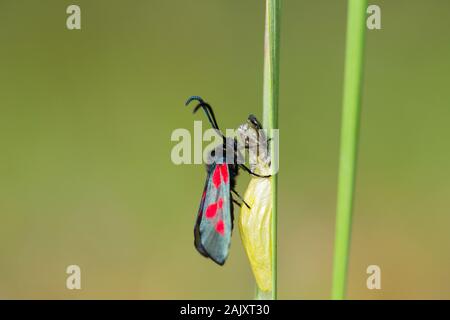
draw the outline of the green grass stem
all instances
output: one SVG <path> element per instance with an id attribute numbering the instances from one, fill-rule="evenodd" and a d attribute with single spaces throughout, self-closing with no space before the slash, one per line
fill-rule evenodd
<path id="1" fill-rule="evenodd" d="M 340 300 L 345 298 L 347 281 L 347 274 L 349 259 L 351 232 L 353 200 L 354 196 L 357 152 L 362 83 L 365 37 L 367 0 L 348 0 L 346 47 L 343 96 L 343 106 L 341 124 L 340 153 L 338 183 L 335 240 L 333 274 L 332 299 Z"/>
<path id="2" fill-rule="evenodd" d="M 272 135 L 271 129 L 278 129 L 278 106 L 279 84 L 279 51 L 280 29 L 280 0 L 266 0 L 265 30 L 264 49 L 264 72 L 263 95 L 263 125 L 268 131 L 269 137 Z M 273 203 L 272 218 L 272 279 L 273 289 L 269 297 L 262 295 L 258 291 L 255 298 L 277 299 L 277 204 L 278 200 L 277 193 L 277 173 L 272 176 L 272 199 Z M 272 164 L 275 160 L 275 152 L 274 145 L 272 142 L 271 147 Z"/>

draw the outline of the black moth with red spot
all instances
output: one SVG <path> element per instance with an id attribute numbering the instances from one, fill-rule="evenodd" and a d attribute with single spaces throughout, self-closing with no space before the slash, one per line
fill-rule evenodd
<path id="1" fill-rule="evenodd" d="M 233 198 L 232 192 L 245 203 L 235 190 L 235 179 L 238 174 L 239 167 L 253 175 L 260 176 L 250 171 L 242 162 L 237 147 L 237 140 L 233 138 L 227 138 L 221 132 L 218 126 L 211 106 L 198 96 L 192 96 L 187 100 L 186 105 L 194 101 L 199 102 L 192 112 L 197 112 L 200 108 L 203 109 L 209 121 L 213 127 L 223 139 L 223 144 L 212 150 L 209 156 L 210 158 L 207 167 L 207 177 L 197 216 L 194 232 L 194 243 L 197 250 L 204 256 L 210 258 L 219 265 L 223 265 L 227 259 L 229 251 L 234 218 L 233 211 L 233 202 L 242 205 Z"/>

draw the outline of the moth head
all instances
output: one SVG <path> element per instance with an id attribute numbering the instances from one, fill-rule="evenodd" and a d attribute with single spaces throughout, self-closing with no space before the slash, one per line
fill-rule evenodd
<path id="1" fill-rule="evenodd" d="M 261 124 L 253 114 L 250 114 L 246 122 L 240 126 L 237 131 L 240 142 L 244 148 L 248 149 L 253 148 L 257 148 L 261 144 L 266 143 L 266 136 L 262 128 Z"/>

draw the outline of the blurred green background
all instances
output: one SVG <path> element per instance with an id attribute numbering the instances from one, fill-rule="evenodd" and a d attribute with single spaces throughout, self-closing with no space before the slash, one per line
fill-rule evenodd
<path id="1" fill-rule="evenodd" d="M 189 95 L 201 95 L 213 105 L 222 128 L 236 128 L 251 112 L 261 117 L 264 7 L 263 1 L 155 1 L 57 0 L 29 1 L 0 0 L 0 298 L 172 298 L 237 299 L 254 297 L 254 281 L 236 228 L 230 256 L 223 268 L 200 256 L 193 247 L 193 226 L 205 178 L 203 166 L 171 164 L 171 132 L 176 128 L 193 129 L 193 121 L 205 119 L 182 106 Z M 359 159 L 349 281 L 349 299 L 450 298 L 450 145 L 450 1 L 401 0 L 395 1 L 369 1 L 382 7 L 382 30 L 368 31 Z M 330 297 L 345 34 L 346 1 L 313 1 L 283 0 L 282 15 L 280 112 L 279 297 L 287 299 L 326 299 Z M 66 30 L 66 7 L 78 3 L 82 12 L 82 31 Z M 69 264 L 78 264 L 82 271 L 82 290 L 66 290 L 66 268 Z M 366 287 L 366 268 L 373 263 L 382 269 L 382 290 L 369 291 Z M 241 172 L 237 189 L 243 193 L 249 178 Z"/>

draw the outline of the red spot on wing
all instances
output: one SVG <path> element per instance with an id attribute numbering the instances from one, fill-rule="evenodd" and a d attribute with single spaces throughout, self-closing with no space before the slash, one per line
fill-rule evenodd
<path id="1" fill-rule="evenodd" d="M 222 164 L 220 167 L 221 172 L 222 176 L 224 182 L 227 183 L 228 181 L 228 168 L 226 164 Z"/>
<path id="2" fill-rule="evenodd" d="M 222 209 L 223 205 L 223 199 L 221 198 L 220 197 L 217 203 L 219 209 Z"/>
<path id="3" fill-rule="evenodd" d="M 214 218 L 217 212 L 217 205 L 218 204 L 214 203 L 210 205 L 209 205 L 205 212 L 206 218 L 210 219 Z"/>
<path id="4" fill-rule="evenodd" d="M 214 185 L 216 189 L 220 186 L 221 182 L 220 171 L 220 165 L 217 165 L 213 173 L 213 175 L 212 180 Z"/>
<path id="5" fill-rule="evenodd" d="M 224 234 L 224 230 L 225 228 L 224 223 L 222 219 L 221 219 L 219 220 L 218 220 L 216 224 L 215 229 L 219 234 L 223 236 Z"/>
<path id="6" fill-rule="evenodd" d="M 220 164 L 218 165 L 217 165 L 213 173 L 213 178 L 212 176 L 213 183 L 216 189 L 220 186 L 222 180 L 223 181 L 226 183 L 228 182 L 229 175 L 228 174 L 228 168 L 226 164 Z"/>

